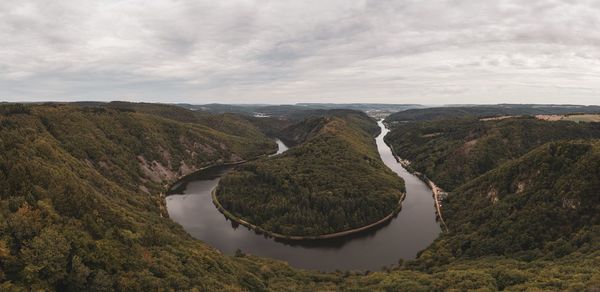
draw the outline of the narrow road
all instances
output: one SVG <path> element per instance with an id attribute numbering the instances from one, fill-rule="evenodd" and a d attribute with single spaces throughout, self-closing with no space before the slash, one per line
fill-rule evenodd
<path id="1" fill-rule="evenodd" d="M 436 208 L 438 217 L 445 229 L 445 231 L 448 231 L 448 228 L 443 218 L 440 204 L 441 200 L 441 194 L 443 190 L 437 186 L 434 182 L 428 179 L 427 178 L 427 182 L 433 193 Z"/>

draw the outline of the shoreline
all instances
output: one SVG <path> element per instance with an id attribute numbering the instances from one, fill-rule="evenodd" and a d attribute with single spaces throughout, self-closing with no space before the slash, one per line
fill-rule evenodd
<path id="1" fill-rule="evenodd" d="M 166 198 L 170 196 L 175 194 L 170 192 L 179 184 L 183 182 L 187 178 L 195 174 L 213 167 L 232 166 L 244 163 L 262 158 L 271 156 L 277 153 L 278 149 L 272 152 L 259 155 L 248 159 L 232 162 L 213 163 L 199 168 L 187 174 L 178 177 L 172 181 L 168 181 L 164 182 L 163 186 L 163 190 L 158 194 L 159 200 L 159 215 L 163 218 L 170 218 L 167 210 L 166 203 Z"/>
<path id="2" fill-rule="evenodd" d="M 197 173 L 214 167 L 231 166 L 237 165 L 256 160 L 261 158 L 273 156 L 277 153 L 277 150 L 273 151 L 275 152 L 262 154 L 248 159 L 232 162 L 214 163 L 207 165 L 195 170 L 190 173 L 180 176 L 171 182 L 167 182 L 165 186 L 166 190 L 162 192 L 166 197 L 172 195 L 169 193 L 173 188 L 173 187 L 182 182 L 188 177 L 192 176 Z"/>
<path id="3" fill-rule="evenodd" d="M 218 211 L 222 213 L 226 218 L 244 226 L 256 232 L 258 232 L 276 239 L 299 241 L 308 240 L 320 240 L 338 238 L 343 237 L 365 231 L 383 224 L 386 223 L 399 213 L 402 208 L 402 203 L 406 196 L 405 191 L 398 202 L 398 206 L 389 214 L 383 218 L 373 223 L 360 227 L 348 230 L 338 232 L 319 235 L 304 236 L 286 235 L 269 231 L 244 220 L 234 215 L 224 208 L 218 200 L 216 193 L 218 186 L 216 186 L 211 192 L 212 201 Z"/>
<path id="4" fill-rule="evenodd" d="M 393 155 L 397 162 L 401 164 L 403 168 L 404 168 L 409 172 L 417 177 L 422 181 L 430 188 L 432 192 L 432 196 L 434 199 L 434 203 L 436 210 L 436 215 L 439 220 L 443 225 L 446 232 L 449 230 L 444 220 L 442 215 L 442 211 L 439 203 L 440 199 L 440 192 L 444 191 L 439 187 L 425 175 L 413 169 L 410 165 L 410 161 L 400 158 L 396 153 L 392 145 L 386 143 L 391 150 Z"/>

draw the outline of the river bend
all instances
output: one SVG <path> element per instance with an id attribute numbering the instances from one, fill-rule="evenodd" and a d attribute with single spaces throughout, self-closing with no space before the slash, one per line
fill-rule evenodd
<path id="1" fill-rule="evenodd" d="M 384 143 L 383 138 L 389 131 L 379 122 L 382 132 L 376 139 L 377 148 L 384 163 L 405 180 L 407 194 L 399 214 L 386 224 L 364 232 L 342 238 L 296 242 L 288 242 L 266 237 L 228 220 L 216 209 L 211 199 L 211 191 L 216 187 L 221 176 L 235 166 L 220 166 L 207 169 L 190 176 L 177 187 L 179 193 L 166 197 L 167 206 L 170 217 L 194 237 L 210 245 L 227 254 L 234 254 L 237 249 L 258 256 L 272 258 L 289 262 L 294 267 L 325 271 L 344 270 L 377 270 L 397 263 L 399 259 L 413 259 L 419 251 L 427 247 L 440 234 L 440 228 L 436 220 L 434 204 L 431 191 L 421 180 L 404 169 L 395 159 L 389 147 Z M 288 148 L 278 139 L 279 150 L 275 155 L 285 152 Z"/>

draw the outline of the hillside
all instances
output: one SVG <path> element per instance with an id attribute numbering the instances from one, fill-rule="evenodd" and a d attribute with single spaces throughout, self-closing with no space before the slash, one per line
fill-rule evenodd
<path id="1" fill-rule="evenodd" d="M 600 226 L 600 140 L 590 141 L 576 140 L 578 141 L 558 142 L 546 144 L 475 179 L 468 182 L 455 190 L 444 203 L 444 213 L 449 222 L 449 227 L 456 235 L 452 239 L 453 254 L 468 257 L 487 255 L 497 255 L 516 254 L 521 257 L 537 257 L 545 253 L 552 252 L 557 256 L 566 255 L 589 243 L 586 239 L 593 235 L 597 237 Z"/>
<path id="2" fill-rule="evenodd" d="M 435 107 L 420 109 L 410 109 L 392 114 L 385 119 L 389 122 L 414 121 L 439 120 L 455 118 L 478 117 L 512 116 L 531 115 L 549 115 L 575 113 L 600 113 L 600 106 L 561 105 L 538 105 L 516 104 L 501 104 L 497 105 L 484 105 Z"/>
<path id="3" fill-rule="evenodd" d="M 147 103 L 134 103 L 128 102 L 115 101 L 107 103 L 94 102 L 78 103 L 73 104 L 93 108 L 106 108 L 115 109 L 121 111 L 127 111 L 147 114 L 183 123 L 192 123 L 198 126 L 208 127 L 214 130 L 233 135 L 242 136 L 262 136 L 264 131 L 259 126 L 263 124 L 273 127 L 279 120 L 266 119 L 265 123 L 257 123 L 263 120 L 247 116 L 230 113 L 209 113 L 201 111 L 195 111 L 187 109 L 174 105 Z M 239 150 L 245 151 L 243 148 Z"/>
<path id="4" fill-rule="evenodd" d="M 375 273 L 365 276 L 350 276 L 343 284 L 345 288 L 362 291 L 383 290 L 389 291 L 398 290 L 423 291 L 452 289 L 465 290 L 471 289 L 520 291 L 525 290 L 564 291 L 594 290 L 600 287 L 600 203 L 598 195 L 600 187 L 600 140 L 575 140 L 566 142 L 556 142 L 545 144 L 518 158 L 509 161 L 481 176 L 457 188 L 444 202 L 444 213 L 450 232 L 444 233 L 414 261 L 408 262 L 398 269 L 383 273 Z"/>
<path id="5" fill-rule="evenodd" d="M 400 157 L 411 161 L 411 168 L 423 173 L 444 189 L 450 191 L 511 159 L 517 158 L 534 148 L 548 142 L 573 139 L 600 138 L 600 123 L 577 123 L 565 121 L 549 122 L 527 117 L 498 120 L 482 121 L 476 118 L 470 118 L 404 123 L 395 125 L 385 139 Z"/>
<path id="6" fill-rule="evenodd" d="M 299 145 L 278 156 L 242 165 L 222 179 L 217 190 L 217 197 L 223 207 L 235 216 L 271 232 L 285 235 L 310 236 L 333 233 L 361 227 L 378 221 L 396 210 L 403 191 L 402 181 L 384 165 L 379 156 L 373 138 L 378 131 L 377 124 L 363 113 L 348 111 L 338 111 L 333 115 L 317 118 L 310 118 L 287 129 L 289 140 L 295 140 Z"/>
<path id="7" fill-rule="evenodd" d="M 269 151 L 274 143 L 261 135 L 238 136 L 217 131 L 206 126 L 182 123 L 147 114 L 108 108 L 83 108 L 65 105 L 34 106 L 4 105 L 0 107 L 0 246 L 0 290 L 6 291 L 11 287 L 54 290 L 155 290 L 159 287 L 178 289 L 194 286 L 206 289 L 252 285 L 241 281 L 252 281 L 253 277 L 240 264 L 221 256 L 217 252 L 187 235 L 180 227 L 164 217 L 164 199 L 159 195 L 165 183 L 202 166 L 251 158 Z"/>
<path id="8" fill-rule="evenodd" d="M 600 140 L 575 140 L 569 141 L 548 143 L 481 176 L 468 182 L 457 189 L 444 201 L 444 213 L 450 232 L 443 234 L 410 266 L 417 269 L 440 272 L 445 265 L 470 269 L 482 265 L 480 272 L 489 269 L 505 274 L 513 285 L 549 290 L 566 290 L 570 287 L 600 287 L 599 267 L 600 255 L 600 203 L 598 195 L 600 187 Z"/>
<path id="9" fill-rule="evenodd" d="M 326 118 L 342 117 L 358 129 L 370 134 L 372 136 L 376 136 L 380 131 L 379 127 L 374 125 L 373 121 L 363 114 L 352 110 L 337 109 L 333 110 L 324 110 L 306 111 L 302 116 L 294 115 L 285 119 L 289 123 L 275 134 L 288 145 L 292 146 L 300 144 L 318 134 L 329 120 Z"/>

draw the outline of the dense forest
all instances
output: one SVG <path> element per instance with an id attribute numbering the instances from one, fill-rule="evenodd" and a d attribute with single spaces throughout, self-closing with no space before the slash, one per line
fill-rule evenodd
<path id="1" fill-rule="evenodd" d="M 594 142 L 579 140 L 548 143 L 477 178 L 466 183 L 454 191 L 444 203 L 444 213 L 449 222 L 449 228 L 458 235 L 452 236 L 444 243 L 455 257 L 474 257 L 486 255 L 513 255 L 524 259 L 548 256 L 549 251 L 553 257 L 566 255 L 580 249 L 590 251 L 593 237 L 600 237 L 600 140 Z"/>
<path id="2" fill-rule="evenodd" d="M 68 105 L 1 105 L 0 110 L 0 263 L 0 290 L 5 291 L 15 287 L 54 290 L 154 290 L 158 287 L 170 287 L 177 289 L 194 286 L 206 289 L 239 283 L 245 277 L 252 281 L 253 275 L 232 275 L 230 271 L 237 265 L 219 256 L 216 252 L 199 242 L 194 241 L 178 226 L 165 217 L 164 200 L 160 195 L 165 183 L 193 170 L 210 164 L 237 161 L 274 151 L 275 144 L 250 125 L 245 125 L 246 133 L 242 135 L 227 133 L 200 124 L 180 122 L 126 108 L 102 107 L 79 107 Z M 164 112 L 178 109 L 160 106 Z"/>
<path id="3" fill-rule="evenodd" d="M 516 159 L 512 160 L 457 188 L 444 202 L 444 215 L 450 231 L 442 235 L 414 261 L 405 264 L 404 269 L 424 271 L 439 275 L 455 274 L 464 289 L 468 288 L 485 287 L 492 290 L 498 289 L 523 290 L 535 289 L 546 290 L 581 290 L 585 288 L 600 287 L 600 214 L 600 140 L 574 140 L 547 143 Z M 393 282 L 390 276 L 379 276 Z M 416 282 L 423 288 L 422 282 Z"/>
<path id="4" fill-rule="evenodd" d="M 274 233 L 295 236 L 311 236 L 333 233 L 361 227 L 378 221 L 397 210 L 404 189 L 402 180 L 384 165 L 379 156 L 373 138 L 379 131 L 377 124 L 363 113 L 352 111 L 341 110 L 328 112 L 323 117 L 313 117 L 282 130 L 288 141 L 294 141 L 297 145 L 281 155 L 245 164 L 225 176 L 221 181 L 217 190 L 217 198 L 224 208 L 235 216 Z"/>
<path id="5" fill-rule="evenodd" d="M 192 169 L 215 163 L 237 161 L 272 152 L 275 146 L 245 117 L 233 115 L 206 115 L 161 105 L 135 104 L 89 105 L 27 105 L 4 104 L 0 108 L 0 291 L 58 290 L 63 291 L 144 291 L 169 290 L 244 291 L 430 291 L 478 289 L 482 291 L 507 290 L 597 290 L 600 286 L 599 206 L 600 148 L 598 140 L 589 139 L 546 144 L 502 164 L 481 176 L 458 187 L 444 204 L 445 216 L 450 229 L 412 261 L 400 262 L 379 272 L 357 271 L 322 273 L 294 269 L 282 262 L 256 257 L 239 252 L 236 256 L 226 256 L 190 236 L 177 224 L 166 218 L 160 193 L 173 176 L 186 173 L 182 161 Z M 147 171 L 138 156 L 160 167 L 152 167 Z M 181 142 L 181 134 L 193 138 L 192 143 Z"/>
<path id="6" fill-rule="evenodd" d="M 511 159 L 517 158 L 536 147 L 548 142 L 572 139 L 587 139 L 600 138 L 600 123 L 578 123 L 566 121 L 549 122 L 536 119 L 532 117 L 525 117 L 485 121 L 472 117 L 455 119 L 415 122 L 395 124 L 390 132 L 385 138 L 399 156 L 412 162 L 410 167 L 425 174 L 437 184 L 448 191 L 450 191 Z"/>

